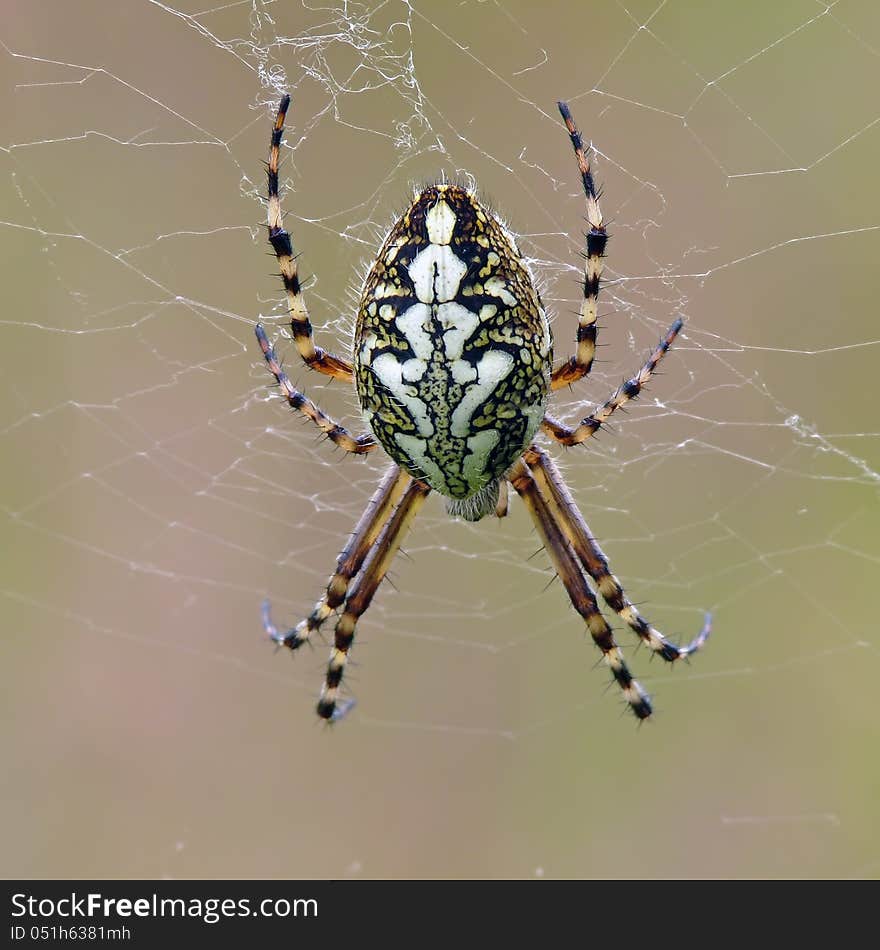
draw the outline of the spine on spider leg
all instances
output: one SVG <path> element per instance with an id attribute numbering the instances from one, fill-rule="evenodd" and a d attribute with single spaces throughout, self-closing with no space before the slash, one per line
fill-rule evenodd
<path id="1" fill-rule="evenodd" d="M 587 209 L 586 219 L 589 229 L 586 234 L 586 245 L 583 288 L 583 297 L 579 314 L 576 355 L 560 368 L 554 379 L 557 387 L 574 381 L 590 372 L 595 355 L 597 331 L 598 301 L 603 264 L 608 237 L 598 200 L 598 195 L 581 135 L 573 119 L 567 103 L 560 101 L 558 107 L 569 134 L 581 174 Z"/>

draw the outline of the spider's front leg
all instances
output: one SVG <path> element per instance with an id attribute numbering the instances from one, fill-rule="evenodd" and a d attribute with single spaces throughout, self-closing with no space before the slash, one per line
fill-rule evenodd
<path id="1" fill-rule="evenodd" d="M 576 353 L 553 371 L 550 386 L 554 390 L 577 381 L 590 372 L 595 354 L 597 330 L 597 304 L 605 249 L 608 237 L 598 200 L 598 194 L 582 139 L 567 104 L 561 101 L 557 105 L 567 128 L 576 157 L 586 200 L 586 218 L 589 229 L 586 234 L 586 246 L 583 285 L 583 298 L 579 313 Z"/>
<path id="2" fill-rule="evenodd" d="M 329 580 L 322 597 L 316 604 L 309 616 L 295 627 L 282 633 L 271 622 L 268 601 L 263 604 L 263 627 L 273 641 L 294 651 L 310 640 L 312 635 L 345 600 L 351 581 L 361 569 L 372 547 L 390 519 L 394 508 L 399 502 L 412 478 L 397 466 L 392 466 L 384 477 L 354 529 L 345 547 L 338 557 L 335 572 Z"/>
<path id="3" fill-rule="evenodd" d="M 312 326 L 306 309 L 290 235 L 283 227 L 283 215 L 279 193 L 278 172 L 285 117 L 290 103 L 290 95 L 285 95 L 280 101 L 273 129 L 267 170 L 268 186 L 268 204 L 267 209 L 269 241 L 277 258 L 287 297 L 292 337 L 302 358 L 308 366 L 326 375 L 349 382 L 353 381 L 353 369 L 349 362 L 325 351 L 314 343 Z"/>

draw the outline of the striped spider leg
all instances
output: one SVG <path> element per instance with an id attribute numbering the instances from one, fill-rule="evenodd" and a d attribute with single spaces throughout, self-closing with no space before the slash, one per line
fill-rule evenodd
<path id="1" fill-rule="evenodd" d="M 551 388 L 555 390 L 578 380 L 590 373 L 595 355 L 598 317 L 597 308 L 604 254 L 608 238 L 588 157 L 579 131 L 572 117 L 567 103 L 559 101 L 557 105 L 567 128 L 580 171 L 586 203 L 586 219 L 589 229 L 586 234 L 586 248 L 584 259 L 583 297 L 579 313 L 575 354 L 554 370 L 551 379 Z"/>
<path id="2" fill-rule="evenodd" d="M 627 624 L 650 650 L 670 662 L 693 654 L 705 644 L 711 629 L 711 615 L 707 614 L 702 629 L 688 646 L 679 647 L 669 641 L 641 615 L 627 597 L 617 578 L 610 571 L 607 559 L 593 537 L 583 517 L 577 507 L 554 461 L 539 446 L 533 445 L 525 452 L 523 457 L 554 521 L 558 526 L 583 568 L 595 583 L 604 600 Z"/>
<path id="3" fill-rule="evenodd" d="M 351 707 L 351 701 L 342 704 L 338 699 L 339 690 L 358 621 L 370 605 L 396 554 L 405 535 L 430 492 L 430 488 L 419 480 L 411 479 L 401 500 L 376 544 L 372 548 L 363 570 L 346 596 L 334 633 L 334 640 L 325 680 L 317 706 L 318 715 L 326 720 L 335 720 L 345 715 Z"/>
<path id="4" fill-rule="evenodd" d="M 354 638 L 357 622 L 369 606 L 395 555 L 408 528 L 430 490 L 398 467 L 392 466 L 382 480 L 338 558 L 335 571 L 311 614 L 294 628 L 282 634 L 271 621 L 268 601 L 263 604 L 263 626 L 272 640 L 294 651 L 306 643 L 332 613 L 341 610 L 334 632 L 334 642 L 323 687 L 317 708 L 319 716 L 328 720 L 341 719 L 354 703 L 339 701 L 338 696 L 346 663 Z"/>
<path id="5" fill-rule="evenodd" d="M 586 234 L 586 249 L 584 256 L 583 300 L 579 311 L 576 353 L 552 372 L 551 389 L 555 390 L 578 380 L 590 373 L 595 355 L 597 328 L 597 305 L 608 235 L 599 204 L 599 193 L 596 187 L 587 153 L 581 135 L 566 102 L 560 101 L 557 105 L 567 129 L 576 157 L 586 201 L 586 219 L 589 229 Z M 541 425 L 545 433 L 564 445 L 573 445 L 583 441 L 604 423 L 613 411 L 631 399 L 636 398 L 681 329 L 684 322 L 680 318 L 674 322 L 657 348 L 635 377 L 629 380 L 594 414 L 585 418 L 577 429 L 571 430 L 547 415 Z"/>
<path id="6" fill-rule="evenodd" d="M 677 319 L 671 326 L 646 361 L 635 375 L 621 384 L 610 398 L 605 403 L 583 419 L 576 427 L 569 427 L 546 413 L 542 419 L 541 428 L 543 432 L 557 442 L 566 446 L 571 446 L 581 444 L 594 435 L 608 420 L 613 412 L 638 396 L 655 371 L 658 364 L 668 351 L 683 325 L 683 320 Z"/>
<path id="7" fill-rule="evenodd" d="M 332 420 L 309 398 L 294 388 L 279 362 L 262 325 L 258 323 L 255 327 L 255 334 L 267 365 L 277 382 L 291 408 L 299 412 L 311 421 L 335 444 L 346 452 L 354 454 L 364 454 L 372 451 L 377 447 L 374 439 L 368 434 L 354 437 L 342 426 Z"/>
<path id="8" fill-rule="evenodd" d="M 317 370 L 323 374 L 350 383 L 353 378 L 353 370 L 350 362 L 326 352 L 314 343 L 312 326 L 306 309 L 290 235 L 283 227 L 283 214 L 280 200 L 278 177 L 281 145 L 285 118 L 290 102 L 290 95 L 285 95 L 280 102 L 273 129 L 267 166 L 268 194 L 267 212 L 269 241 L 279 262 L 280 272 L 286 292 L 292 337 L 302 358 L 309 367 Z"/>
<path id="9" fill-rule="evenodd" d="M 281 634 L 270 620 L 268 601 L 264 603 L 263 610 L 264 628 L 272 640 L 294 651 L 310 640 L 313 633 L 320 629 L 325 620 L 341 606 L 345 600 L 351 582 L 361 569 L 372 547 L 389 522 L 393 511 L 399 502 L 411 480 L 409 475 L 396 466 L 392 466 L 383 478 L 350 536 L 349 540 L 338 557 L 335 570 L 327 584 L 324 593 L 307 618 L 294 627 Z"/>
<path id="10" fill-rule="evenodd" d="M 564 586 L 575 609 L 583 619 L 594 641 L 601 651 L 605 662 L 623 692 L 624 697 L 637 718 L 643 720 L 651 715 L 652 709 L 648 695 L 636 680 L 632 677 L 610 627 L 598 608 L 597 601 L 584 576 L 580 566 L 560 525 L 556 512 L 552 510 L 525 458 L 521 458 L 509 472 L 510 482 L 527 507 L 547 553 Z"/>

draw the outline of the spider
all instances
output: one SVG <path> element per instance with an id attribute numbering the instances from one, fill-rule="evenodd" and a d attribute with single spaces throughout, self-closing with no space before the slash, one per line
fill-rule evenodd
<path id="1" fill-rule="evenodd" d="M 491 513 L 506 516 L 508 484 L 520 495 L 558 575 L 635 716 L 642 721 L 653 713 L 649 696 L 632 675 L 586 577 L 647 648 L 670 663 L 697 652 L 710 634 L 711 616 L 691 644 L 677 647 L 644 619 L 628 599 L 573 500 L 553 459 L 533 440 L 539 431 L 564 446 L 580 445 L 594 435 L 616 410 L 638 396 L 684 325 L 677 318 L 637 373 L 573 428 L 545 413 L 550 392 L 578 381 L 591 371 L 596 345 L 598 296 L 607 237 L 587 153 L 566 102 L 557 103 L 577 159 L 586 201 L 586 243 L 583 290 L 574 354 L 554 369 L 551 330 L 534 281 L 511 233 L 468 189 L 444 182 L 424 188 L 389 232 L 364 282 L 356 319 L 351 363 L 315 345 L 289 233 L 284 229 L 278 186 L 279 154 L 290 96 L 284 95 L 276 112 L 268 163 L 268 233 L 286 291 L 292 338 L 307 367 L 354 385 L 369 433 L 353 436 L 290 383 L 261 324 L 254 329 L 266 363 L 291 408 L 311 420 L 333 443 L 348 453 L 364 454 L 381 446 L 392 462 L 340 555 L 326 589 L 308 617 L 284 633 L 272 624 L 268 602 L 263 605 L 263 626 L 273 641 L 294 651 L 303 646 L 331 615 L 336 614 L 334 642 L 316 712 L 325 720 L 339 720 L 355 702 L 338 695 L 359 619 L 367 610 L 413 520 L 432 490 L 446 496 L 448 514 L 474 522 Z"/>

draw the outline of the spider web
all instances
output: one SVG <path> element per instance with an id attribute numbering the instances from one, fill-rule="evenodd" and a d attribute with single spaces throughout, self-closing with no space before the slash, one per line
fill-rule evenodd
<path id="1" fill-rule="evenodd" d="M 250 3 L 8 3 L 3 40 L 2 258 L 5 263 L 2 388 L 4 677 L 8 876 L 877 876 L 880 865 L 877 687 L 880 643 L 869 596 L 878 568 L 875 263 L 880 255 L 880 210 L 876 195 L 880 18 L 870 1 L 515 3 Z M 345 459 L 274 399 L 251 329 L 260 314 L 273 329 L 292 378 L 335 418 L 357 425 L 353 394 L 302 369 L 284 332 L 283 296 L 264 237 L 263 172 L 272 107 L 285 89 L 293 95 L 284 159 L 285 203 L 320 344 L 345 354 L 358 276 L 415 185 L 441 176 L 471 180 L 510 223 L 542 282 L 561 358 L 574 347 L 584 209 L 575 164 L 553 102 L 567 97 L 594 155 L 612 236 L 601 303 L 600 361 L 590 378 L 555 400 L 553 413 L 571 421 L 608 395 L 680 313 L 687 328 L 644 397 L 601 438 L 559 456 L 572 491 L 630 595 L 668 636 L 688 638 L 712 609 L 716 630 L 704 655 L 670 672 L 619 632 L 636 674 L 656 698 L 657 717 L 640 729 L 618 707 L 565 595 L 516 500 L 506 521 L 452 523 L 432 497 L 361 628 L 348 679 L 357 708 L 332 731 L 313 722 L 327 650 L 276 656 L 263 640 L 257 607 L 268 594 L 278 623 L 295 622 L 311 607 L 383 468 L 382 458 Z"/>

